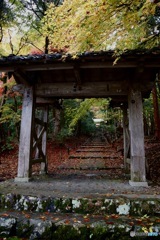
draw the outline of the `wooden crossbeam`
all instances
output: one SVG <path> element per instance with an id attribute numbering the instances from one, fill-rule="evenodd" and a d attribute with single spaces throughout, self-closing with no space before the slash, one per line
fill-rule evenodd
<path id="1" fill-rule="evenodd" d="M 44 128 L 42 128 L 38 136 L 38 138 L 36 133 L 34 130 L 34 137 L 35 141 L 33 145 L 32 151 L 34 151 L 36 148 L 37 147 L 39 151 L 39 154 L 43 157 L 41 158 L 45 159 L 45 156 L 42 150 L 41 145 L 42 137 L 46 129 Z"/>
<path id="2" fill-rule="evenodd" d="M 44 162 L 45 164 L 45 159 L 41 158 L 36 158 L 31 160 L 31 165 L 34 165 L 35 164 Z"/>
<path id="3" fill-rule="evenodd" d="M 45 131 L 45 128 L 43 127 L 38 135 L 38 137 L 35 131 L 34 132 L 34 137 L 35 141 L 33 145 L 33 152 L 37 146 L 37 145 L 41 140 L 42 136 Z"/>

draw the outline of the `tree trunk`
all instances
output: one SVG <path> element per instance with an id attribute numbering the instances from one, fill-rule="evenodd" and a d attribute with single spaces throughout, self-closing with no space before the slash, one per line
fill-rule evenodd
<path id="1" fill-rule="evenodd" d="M 48 35 L 45 39 L 45 54 L 48 54 L 49 48 L 48 50 L 49 44 L 49 40 Z"/>

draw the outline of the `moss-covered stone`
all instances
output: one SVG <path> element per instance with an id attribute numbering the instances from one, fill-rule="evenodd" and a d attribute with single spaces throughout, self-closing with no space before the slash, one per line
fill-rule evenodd
<path id="1" fill-rule="evenodd" d="M 52 239 L 61 240 L 72 240 L 70 239 L 75 240 L 84 240 L 88 239 L 88 229 L 86 227 L 84 228 L 77 229 L 69 225 L 70 226 L 62 225 L 56 228 L 52 236 L 54 238 Z"/>
<path id="2" fill-rule="evenodd" d="M 22 219 L 21 221 L 17 221 L 16 227 L 16 231 L 17 237 L 23 238 L 26 237 L 24 238 L 29 238 L 32 233 L 34 228 L 33 225 L 30 225 L 30 221 L 27 219 Z"/>
<path id="3" fill-rule="evenodd" d="M 137 216 L 150 215 L 158 215 L 159 212 L 160 214 L 160 206 L 159 208 L 160 204 L 160 201 L 158 200 L 146 200 L 138 199 L 136 200 L 131 200 L 130 216 L 131 215 L 135 216 L 139 215 Z"/>
<path id="4" fill-rule="evenodd" d="M 106 213 L 108 214 L 112 214 L 116 213 L 116 206 L 117 208 L 116 203 L 114 199 L 105 199 L 104 204 L 104 205 L 106 209 Z"/>
<path id="5" fill-rule="evenodd" d="M 4 217 L 0 217 L 0 237 L 8 237 L 14 235 L 16 231 L 15 232 L 16 224 L 17 222 L 15 218 L 10 217 L 6 218 Z"/>
<path id="6" fill-rule="evenodd" d="M 149 215 L 156 215 L 160 214 L 160 199 L 143 199 L 141 198 L 131 199 L 123 197 L 113 198 L 99 198 L 95 199 L 83 198 L 77 199 L 65 198 L 37 197 L 20 195 L 10 194 L 5 195 L 0 195 L 0 209 L 12 209 L 20 211 L 44 212 L 54 212 L 69 213 L 74 212 L 72 213 L 93 214 L 114 214 L 125 215 L 142 216 L 146 214 Z"/>
<path id="7" fill-rule="evenodd" d="M 43 221 L 39 219 L 31 219 L 30 221 L 30 225 L 31 225 L 33 229 L 31 234 L 30 235 L 30 239 L 52 239 L 52 224 L 53 226 L 52 222 L 47 220 L 48 221 Z"/>
<path id="8" fill-rule="evenodd" d="M 68 213 L 72 212 L 72 199 L 67 199 L 59 198 L 61 199 L 57 199 L 55 200 L 56 212 L 58 212 Z"/>
<path id="9" fill-rule="evenodd" d="M 9 209 L 13 208 L 16 201 L 16 195 L 10 193 L 5 195 L 0 195 L 1 201 L 0 199 L 0 204 L 1 208 L 9 208 Z"/>

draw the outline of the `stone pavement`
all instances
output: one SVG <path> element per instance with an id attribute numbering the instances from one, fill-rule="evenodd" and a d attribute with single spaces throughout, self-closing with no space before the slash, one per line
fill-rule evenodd
<path id="1" fill-rule="evenodd" d="M 97 177 L 95 174 L 91 175 L 86 173 L 85 175 L 68 175 L 60 176 L 56 175 L 52 176 L 37 176 L 33 177 L 32 181 L 25 183 L 15 183 L 13 179 L 5 181 L 0 183 L 0 193 L 3 194 L 11 193 L 18 194 L 22 194 L 33 196 L 43 196 L 50 197 L 48 196 L 59 197 L 72 197 L 76 198 L 81 197 L 81 198 L 92 197 L 105 196 L 109 194 L 111 195 L 138 196 L 150 196 L 156 198 L 160 198 L 160 186 L 149 185 L 149 187 L 134 187 L 130 186 L 127 179 L 107 179 L 107 177 L 101 177 L 103 176 Z"/>

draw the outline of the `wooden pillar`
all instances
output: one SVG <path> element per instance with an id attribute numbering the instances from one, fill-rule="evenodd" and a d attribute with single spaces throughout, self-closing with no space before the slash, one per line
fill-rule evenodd
<path id="1" fill-rule="evenodd" d="M 146 180 L 145 160 L 144 139 L 143 115 L 143 111 L 142 100 L 141 92 L 139 90 L 135 90 L 131 89 L 128 100 L 129 112 L 129 127 L 130 133 L 131 153 L 131 178 L 130 182 L 129 182 L 131 186 L 148 186 Z"/>
<path id="2" fill-rule="evenodd" d="M 33 142 L 32 133 L 33 124 L 34 104 L 34 100 L 33 87 L 26 87 L 24 91 L 23 100 L 22 110 L 21 125 L 20 137 L 19 152 L 18 167 L 18 171 L 17 178 L 15 178 L 15 182 L 16 181 L 28 182 L 30 177 L 31 177 L 31 168 L 32 148 L 32 140 Z"/>
<path id="3" fill-rule="evenodd" d="M 39 173 L 44 174 L 48 173 L 47 172 L 47 150 L 46 152 L 47 148 L 47 132 L 48 116 L 48 106 L 45 106 L 44 108 L 43 117 L 43 121 L 46 126 L 45 127 L 45 132 L 43 133 L 42 140 L 42 150 L 45 157 L 45 162 L 41 162 L 41 172 Z"/>
<path id="4" fill-rule="evenodd" d="M 129 125 L 128 116 L 127 109 L 127 105 L 125 104 L 122 109 L 123 111 L 123 136 L 124 152 L 124 166 L 126 173 L 129 171 L 129 163 L 127 161 L 128 156 L 129 158 L 128 154 L 129 156 L 130 141 L 129 130 L 128 123 Z"/>
<path id="5" fill-rule="evenodd" d="M 160 138 L 160 121 L 159 110 L 159 106 L 157 92 L 156 83 L 155 83 L 153 88 L 152 91 L 153 103 L 154 111 L 154 115 L 155 131 L 155 136 L 158 141 Z"/>

